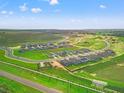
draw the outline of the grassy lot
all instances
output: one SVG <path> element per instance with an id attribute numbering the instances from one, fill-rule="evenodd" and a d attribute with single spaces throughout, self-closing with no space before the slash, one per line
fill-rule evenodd
<path id="1" fill-rule="evenodd" d="M 124 37 L 118 37 L 118 40 L 122 41 L 123 43 L 124 41 Z"/>
<path id="2" fill-rule="evenodd" d="M 85 39 L 85 37 L 80 41 L 82 42 L 77 43 L 77 47 L 78 46 L 89 48 L 94 50 L 98 50 L 102 49 L 106 47 L 105 45 L 105 41 L 104 43 L 103 39 L 100 38 L 100 39 L 94 36 L 89 36 L 88 38 L 88 35 Z"/>
<path id="3" fill-rule="evenodd" d="M 110 48 L 116 52 L 116 55 L 119 55 L 124 53 L 124 48 L 123 50 L 124 46 L 124 42 L 120 42 L 112 44 L 111 43 L 111 47 Z"/>
<path id="4" fill-rule="evenodd" d="M 88 77 L 92 77 L 93 79 L 93 76 L 90 76 L 90 74 L 95 75 L 94 79 L 95 78 L 100 79 L 108 82 L 109 84 L 110 82 L 111 87 L 109 86 L 107 86 L 113 89 L 116 89 L 122 93 L 124 92 L 124 82 L 123 84 L 124 80 L 123 75 L 124 67 L 123 69 L 124 59 L 124 55 L 123 55 L 116 57 L 112 59 L 111 60 L 104 63 L 93 65 L 95 66 L 88 66 L 81 70 L 84 70 L 81 72 L 81 71 L 78 73 L 76 74 L 79 76 L 84 76 L 84 72 L 83 71 L 85 71 L 89 73 L 89 75 L 87 74 L 85 72 L 85 76 Z"/>
<path id="5" fill-rule="evenodd" d="M 110 61 L 99 64 L 97 64 L 93 66 L 88 66 L 83 69 L 85 71 L 90 72 L 88 73 L 93 73 L 94 72 L 108 67 L 112 65 L 117 65 L 115 64 L 123 63 L 124 59 L 124 55 L 122 55 L 111 59 Z"/>
<path id="6" fill-rule="evenodd" d="M 14 64 L 24 67 L 29 68 L 35 70 L 37 70 L 38 69 L 37 64 L 26 63 L 21 61 L 16 60 L 8 58 L 3 55 L 5 55 L 5 51 L 4 50 L 0 50 L 0 61 L 2 61 Z"/>
<path id="7" fill-rule="evenodd" d="M 41 92 L 40 92 L 30 87 L 29 87 L 17 82 L 4 77 L 0 77 L 0 93 L 43 93 Z"/>
<path id="8" fill-rule="evenodd" d="M 38 43 L 49 42 L 53 41 L 60 40 L 62 39 L 62 35 L 58 34 L 48 33 L 40 33 L 26 32 L 0 32 L 0 46 L 17 46 L 23 43 L 31 42 L 34 43 Z"/>
<path id="9" fill-rule="evenodd" d="M 23 52 L 19 52 L 19 49 L 15 49 L 14 51 L 14 55 L 22 57 L 27 58 L 34 60 L 40 60 L 49 59 L 49 55 L 52 53 L 60 52 L 61 51 L 65 51 L 66 50 L 67 51 L 76 50 L 80 48 L 72 47 L 68 47 L 70 48 L 59 48 L 55 49 L 41 50 L 34 50 L 26 51 L 22 53 Z"/>
<path id="10" fill-rule="evenodd" d="M 3 64 L 4 63 L 0 63 L 0 69 L 16 75 L 21 77 L 26 78 L 33 81 L 40 83 L 46 86 L 50 87 L 63 91 L 65 93 L 98 93 L 90 90 L 88 90 L 87 89 L 80 87 L 78 87 L 74 85 L 61 81 L 51 78 L 50 78 L 46 76 L 35 73 L 22 69 L 12 66 Z"/>
<path id="11" fill-rule="evenodd" d="M 96 40 L 96 43 L 93 44 L 90 48 L 90 49 L 99 50 L 105 48 L 106 46 L 105 42 L 101 40 Z"/>
<path id="12" fill-rule="evenodd" d="M 123 75 L 124 71 L 124 62 L 123 63 L 119 65 L 118 63 L 118 65 L 116 64 L 108 67 L 94 72 L 96 75 L 98 77 L 106 79 L 113 80 L 117 81 L 122 82 L 124 83 L 124 73 Z M 122 64 L 123 66 L 121 66 Z"/>
<path id="13" fill-rule="evenodd" d="M 16 56 L 27 58 L 34 60 L 42 60 L 49 59 L 49 56 L 50 52 L 43 50 L 34 50 L 26 51 L 22 53 L 23 52 L 19 52 L 19 49 L 14 50 L 14 53 L 12 53 Z"/>
<path id="14" fill-rule="evenodd" d="M 109 61 L 107 61 L 107 62 L 92 66 L 84 68 L 83 70 L 87 71 L 87 72 L 96 74 L 96 76 L 102 78 L 106 79 L 113 80 L 121 82 L 124 82 L 124 78 L 123 74 L 124 68 L 124 54 L 120 56 L 114 58 Z M 124 44 L 119 42 L 120 43 L 116 43 L 115 48 L 113 45 L 113 49 L 115 49 L 116 53 L 122 54 L 124 51 L 123 49 L 124 45 Z"/>
<path id="15" fill-rule="evenodd" d="M 89 80 L 77 77 L 73 75 L 62 69 L 56 68 L 44 68 L 46 69 L 41 69 L 41 72 L 48 74 L 52 76 L 54 76 L 68 80 L 79 84 L 85 85 L 91 87 L 92 82 Z"/>

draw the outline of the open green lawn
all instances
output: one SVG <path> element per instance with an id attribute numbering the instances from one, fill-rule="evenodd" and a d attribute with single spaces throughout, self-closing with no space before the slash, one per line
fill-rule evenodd
<path id="1" fill-rule="evenodd" d="M 86 71 L 90 73 L 92 73 L 99 70 L 104 69 L 110 66 L 122 63 L 124 62 L 124 53 L 123 55 L 113 58 L 109 61 L 102 63 L 91 66 L 88 66 L 82 69 L 82 70 Z"/>
<path id="2" fill-rule="evenodd" d="M 105 42 L 101 39 L 96 38 L 92 37 L 90 38 L 82 39 L 81 42 L 80 42 L 76 45 L 79 46 L 89 48 L 93 50 L 99 50 L 105 48 L 106 46 Z"/>
<path id="3" fill-rule="evenodd" d="M 44 68 L 46 69 L 41 69 L 41 72 L 48 74 L 52 76 L 54 76 L 68 80 L 79 84 L 85 85 L 91 87 L 92 81 L 85 79 L 77 77 L 73 75 L 62 69 L 54 68 Z"/>
<path id="4" fill-rule="evenodd" d="M 111 59 L 111 60 L 104 62 L 106 63 L 95 64 L 97 65 L 88 66 L 83 68 L 79 71 L 75 73 L 75 75 L 83 77 L 92 78 L 102 80 L 107 82 L 111 85 L 107 86 L 108 87 L 112 89 L 115 89 L 119 91 L 121 91 L 121 93 L 123 93 L 124 91 L 124 75 L 123 77 L 124 73 L 123 75 L 124 69 L 124 65 L 123 67 L 124 63 L 124 54 L 120 56 L 118 56 L 116 57 Z"/>
<path id="5" fill-rule="evenodd" d="M 98 70 L 93 73 L 96 74 L 96 76 L 101 78 L 108 79 L 108 80 L 115 80 L 115 81 L 123 82 L 124 83 L 124 62 L 119 65 L 119 64 L 116 64 L 105 68 L 100 70 Z M 121 66 L 122 65 L 122 66 Z"/>
<path id="6" fill-rule="evenodd" d="M 118 40 L 122 41 L 123 43 L 124 41 L 124 37 L 118 37 Z"/>
<path id="7" fill-rule="evenodd" d="M 5 51 L 4 50 L 0 50 L 0 61 L 4 61 L 5 62 L 14 64 L 24 67 L 29 68 L 35 70 L 39 69 L 38 68 L 38 65 L 36 64 L 27 63 L 20 61 L 8 58 L 3 55 L 5 55 Z"/>
<path id="8" fill-rule="evenodd" d="M 22 53 L 23 52 L 19 52 L 19 49 L 15 49 L 14 51 L 14 55 L 22 57 L 27 58 L 34 60 L 40 60 L 49 59 L 50 54 L 53 53 L 60 52 L 61 51 L 65 51 L 76 50 L 80 48 L 74 47 L 69 47 L 67 48 L 60 48 L 54 49 L 40 50 L 32 50 L 26 51 Z"/>
<path id="9" fill-rule="evenodd" d="M 19 52 L 19 50 L 18 49 L 14 50 L 14 53 L 12 53 L 16 56 L 18 56 L 31 59 L 34 60 L 42 60 L 49 59 L 49 56 L 50 52 L 43 50 L 31 50 L 23 52 Z"/>
<path id="10" fill-rule="evenodd" d="M 40 92 L 30 87 L 29 87 L 17 82 L 4 77 L 0 77 L 0 93 L 43 93 L 41 92 Z"/>
<path id="11" fill-rule="evenodd" d="M 119 42 L 117 43 L 111 44 L 111 47 L 110 48 L 117 53 L 115 54 L 118 55 L 119 55 L 124 53 L 124 48 L 123 50 L 124 46 L 124 42 Z"/>
<path id="12" fill-rule="evenodd" d="M 123 91 L 120 93 L 123 93 L 124 91 L 124 77 L 123 79 L 124 75 L 123 77 L 124 68 L 123 63 L 124 65 L 124 55 L 123 55 L 116 57 L 112 59 L 111 60 L 104 63 L 97 64 L 93 66 L 88 66 L 82 69 L 82 71 L 85 71 L 89 73 L 84 75 L 86 75 L 87 78 L 87 76 L 89 77 L 93 77 L 89 75 L 93 74 L 91 75 L 97 75 L 93 78 L 97 78 L 103 80 L 104 80 L 110 83 L 111 87 L 109 88 L 120 90 L 118 91 Z M 78 74 L 77 72 L 77 75 L 81 76 L 85 76 L 82 74 L 84 74 L 83 72 L 79 72 Z M 119 87 L 114 87 L 117 86 Z"/>
<path id="13" fill-rule="evenodd" d="M 96 41 L 91 47 L 90 45 L 90 49 L 99 50 L 105 48 L 106 46 L 105 42 L 101 40 L 96 40 Z"/>

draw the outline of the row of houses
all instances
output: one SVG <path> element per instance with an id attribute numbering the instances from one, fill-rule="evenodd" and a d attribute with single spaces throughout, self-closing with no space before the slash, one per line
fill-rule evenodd
<path id="1" fill-rule="evenodd" d="M 55 57 L 64 57 L 70 55 L 75 55 L 87 53 L 91 52 L 91 50 L 84 48 L 83 49 L 75 50 L 68 50 L 70 51 L 67 50 L 54 53 L 51 53 L 50 57 L 54 58 Z"/>
<path id="2" fill-rule="evenodd" d="M 91 62 L 95 62 L 101 59 L 107 57 L 116 55 L 115 54 L 115 52 L 111 50 L 104 50 L 103 52 L 95 53 L 97 54 L 92 54 L 85 56 L 79 56 L 71 58 L 67 58 L 59 60 L 60 63 L 65 66 L 74 65 L 81 64 L 82 63 L 86 63 L 90 61 Z"/>
<path id="3" fill-rule="evenodd" d="M 58 43 L 49 43 L 35 44 L 24 44 L 21 46 L 21 50 L 37 50 L 50 49 L 61 48 L 65 47 L 69 47 L 72 46 L 68 43 L 70 42 L 62 42 Z"/>

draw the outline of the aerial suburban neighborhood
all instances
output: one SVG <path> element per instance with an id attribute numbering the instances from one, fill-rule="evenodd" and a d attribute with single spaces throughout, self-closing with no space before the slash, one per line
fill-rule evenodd
<path id="1" fill-rule="evenodd" d="M 124 93 L 124 20 L 124 1 L 122 0 L 0 0 L 0 93 Z"/>

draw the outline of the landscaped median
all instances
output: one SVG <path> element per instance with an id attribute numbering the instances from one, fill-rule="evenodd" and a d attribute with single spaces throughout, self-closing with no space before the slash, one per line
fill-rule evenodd
<path id="1" fill-rule="evenodd" d="M 94 89 L 81 85 L 80 85 L 76 83 L 75 83 L 65 80 L 55 77 L 45 74 L 32 70 L 22 67 L 18 66 L 8 63 L 4 62 L 0 62 L 0 67 L 1 65 L 0 69 L 5 71 L 16 75 L 21 77 L 26 78 L 35 82 L 37 82 L 43 85 L 57 89 L 63 91 L 65 93 L 100 93 L 100 91 Z"/>

